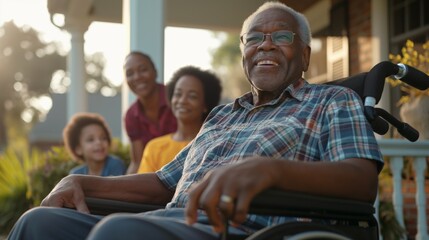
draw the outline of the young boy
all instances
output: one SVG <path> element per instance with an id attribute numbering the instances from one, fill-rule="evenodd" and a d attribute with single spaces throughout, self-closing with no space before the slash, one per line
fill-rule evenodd
<path id="1" fill-rule="evenodd" d="M 111 143 L 111 137 L 109 129 L 103 117 L 94 113 L 76 113 L 63 130 L 63 138 L 65 146 L 75 161 L 83 162 L 83 164 L 74 168 L 70 172 L 70 174 L 79 174 L 105 176 L 109 176 L 124 175 L 126 168 L 124 162 L 120 159 L 109 154 L 109 150 Z"/>

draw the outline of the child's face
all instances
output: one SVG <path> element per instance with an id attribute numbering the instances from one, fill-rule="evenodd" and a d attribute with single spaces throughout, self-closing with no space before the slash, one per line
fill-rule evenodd
<path id="1" fill-rule="evenodd" d="M 108 154 L 109 149 L 109 145 L 108 138 L 105 132 L 102 127 L 96 124 L 92 124 L 84 127 L 81 131 L 80 139 L 79 140 L 79 144 L 76 149 L 76 153 L 81 156 L 86 162 L 93 161 L 105 161 Z"/>

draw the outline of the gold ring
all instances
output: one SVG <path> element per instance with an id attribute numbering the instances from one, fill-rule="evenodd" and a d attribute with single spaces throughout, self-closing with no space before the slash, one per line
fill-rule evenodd
<path id="1" fill-rule="evenodd" d="M 232 203 L 233 201 L 232 197 L 231 197 L 227 195 L 221 195 L 220 200 L 221 202 L 226 203 Z"/>

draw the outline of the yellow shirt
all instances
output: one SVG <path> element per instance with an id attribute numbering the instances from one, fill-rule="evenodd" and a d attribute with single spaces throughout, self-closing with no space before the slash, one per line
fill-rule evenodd
<path id="1" fill-rule="evenodd" d="M 158 170 L 171 161 L 190 141 L 177 141 L 172 138 L 173 134 L 169 134 L 155 138 L 148 142 L 144 150 L 141 162 L 137 173 L 143 173 L 154 172 Z"/>

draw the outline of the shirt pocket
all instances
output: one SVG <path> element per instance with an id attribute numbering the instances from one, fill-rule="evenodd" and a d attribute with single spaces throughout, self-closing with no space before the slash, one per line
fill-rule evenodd
<path id="1" fill-rule="evenodd" d="M 299 143 L 301 142 L 304 126 L 300 121 L 293 117 L 288 117 L 283 119 L 271 119 L 254 124 L 254 130 L 248 134 L 247 141 L 249 142 L 247 147 L 249 150 L 254 149 L 253 154 L 264 156 L 269 156 L 279 158 L 287 158 L 293 156 Z M 248 128 L 252 128 L 250 124 Z"/>

